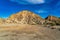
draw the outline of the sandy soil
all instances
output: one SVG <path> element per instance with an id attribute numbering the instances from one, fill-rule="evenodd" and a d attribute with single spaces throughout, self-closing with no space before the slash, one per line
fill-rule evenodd
<path id="1" fill-rule="evenodd" d="M 0 24 L 0 40 L 60 40 L 60 31 L 56 30 L 57 29 L 52 29 L 45 27 L 44 27 L 40 25 L 34 25 L 22 24 Z"/>

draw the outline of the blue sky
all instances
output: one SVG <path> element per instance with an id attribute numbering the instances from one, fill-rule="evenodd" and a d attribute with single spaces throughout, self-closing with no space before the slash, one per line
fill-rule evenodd
<path id="1" fill-rule="evenodd" d="M 8 18 L 11 14 L 14 14 L 23 10 L 28 10 L 34 12 L 34 13 L 39 15 L 43 18 L 48 17 L 46 16 L 51 15 L 55 16 L 60 17 L 60 0 L 0 0 L 0 17 L 4 18 Z"/>

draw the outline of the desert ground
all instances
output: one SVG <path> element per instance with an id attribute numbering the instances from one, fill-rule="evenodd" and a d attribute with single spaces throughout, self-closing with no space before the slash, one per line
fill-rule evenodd
<path id="1" fill-rule="evenodd" d="M 22 24 L 0 24 L 0 40 L 60 40 L 60 31 L 57 29 L 53 29 L 46 27 L 45 27 L 41 25 L 34 25 Z"/>

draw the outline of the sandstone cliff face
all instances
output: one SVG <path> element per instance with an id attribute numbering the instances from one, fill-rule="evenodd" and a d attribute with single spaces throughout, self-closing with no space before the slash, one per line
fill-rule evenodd
<path id="1" fill-rule="evenodd" d="M 15 14 L 13 14 L 5 21 L 8 23 L 13 23 L 26 24 L 43 24 L 41 22 L 43 19 L 39 16 L 35 14 L 32 12 L 25 10 L 20 12 L 19 12 Z"/>
<path id="2" fill-rule="evenodd" d="M 58 17 L 52 16 L 47 16 L 49 17 L 45 18 L 47 23 L 52 23 L 52 24 L 56 25 L 60 25 L 60 19 Z M 49 21 L 50 22 L 48 22 L 48 21 Z"/>
<path id="3" fill-rule="evenodd" d="M 55 19 L 55 21 L 60 19 L 54 16 L 48 16 L 46 19 L 50 21 L 54 21 Z"/>

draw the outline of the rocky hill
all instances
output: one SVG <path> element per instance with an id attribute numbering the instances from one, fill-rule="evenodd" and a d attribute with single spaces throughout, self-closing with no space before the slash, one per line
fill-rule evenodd
<path id="1" fill-rule="evenodd" d="M 54 21 L 59 20 L 59 18 L 54 16 L 49 16 L 45 18 L 47 20 L 52 21 L 56 20 Z"/>
<path id="2" fill-rule="evenodd" d="M 19 12 L 15 14 L 12 14 L 7 20 L 6 18 L 6 23 L 13 23 L 26 24 L 42 24 L 41 20 L 42 21 L 44 20 L 39 16 L 32 12 L 25 10 L 20 12 Z"/>
<path id="3" fill-rule="evenodd" d="M 57 17 L 53 16 L 49 16 L 44 19 L 50 22 L 47 23 L 51 23 L 55 25 L 60 25 L 60 19 Z"/>

